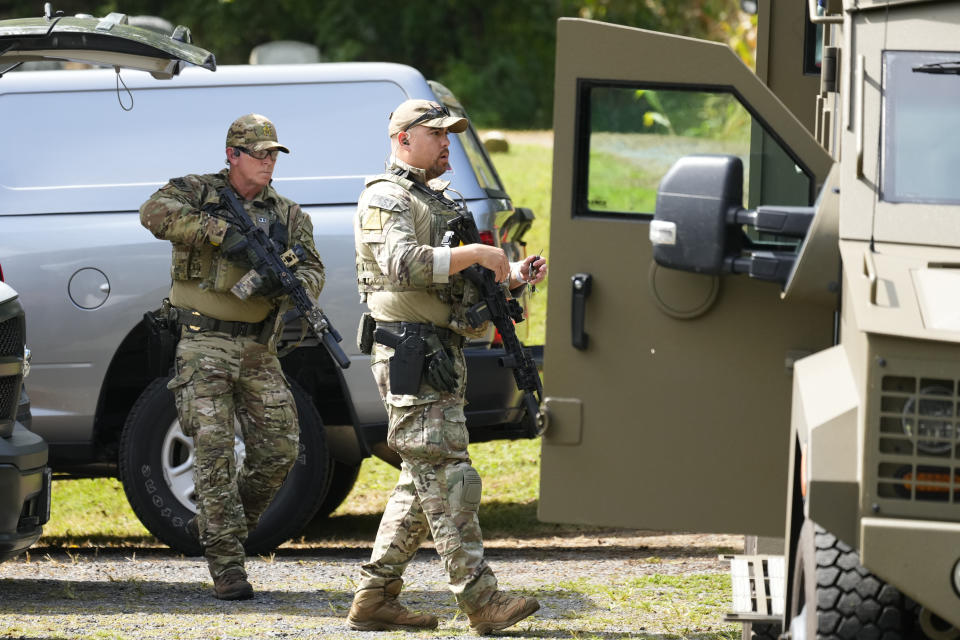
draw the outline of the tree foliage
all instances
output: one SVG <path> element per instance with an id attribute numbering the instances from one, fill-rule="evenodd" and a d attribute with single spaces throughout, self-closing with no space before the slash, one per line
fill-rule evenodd
<path id="1" fill-rule="evenodd" d="M 297 40 L 317 45 L 325 61 L 389 61 L 412 65 L 425 75 L 446 84 L 467 106 L 472 117 L 481 127 L 550 128 L 552 113 L 556 20 L 567 15 L 728 42 L 751 65 L 753 24 L 739 9 L 739 0 L 410 0 L 402 3 L 373 0 L 355 3 L 320 0 L 60 0 L 53 7 L 69 14 L 81 12 L 100 16 L 116 10 L 129 15 L 156 15 L 191 28 L 195 43 L 215 52 L 219 64 L 245 64 L 253 46 L 272 40 Z M 31 16 L 40 14 L 43 2 L 20 2 L 2 18 Z"/>

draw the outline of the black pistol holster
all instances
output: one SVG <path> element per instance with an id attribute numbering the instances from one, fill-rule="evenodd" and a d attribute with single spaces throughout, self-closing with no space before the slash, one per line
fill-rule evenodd
<path id="1" fill-rule="evenodd" d="M 372 352 L 374 340 L 374 334 L 376 327 L 376 322 L 371 313 L 367 312 L 362 314 L 358 331 L 358 348 L 361 353 L 369 356 Z"/>
<path id="2" fill-rule="evenodd" d="M 156 377 L 163 377 L 168 373 L 173 364 L 177 344 L 179 340 L 179 326 L 171 317 L 171 307 L 169 299 L 165 298 L 159 309 L 144 314 L 144 323 L 147 329 L 148 339 L 148 347 L 147 362 L 149 375 Z"/>
<path id="3" fill-rule="evenodd" d="M 399 335 L 381 327 L 377 327 L 374 333 L 374 339 L 379 343 L 393 348 L 395 352 L 389 362 L 390 392 L 399 395 L 415 394 L 419 392 L 424 367 L 426 348 L 425 340 L 416 332 L 405 330 Z"/>

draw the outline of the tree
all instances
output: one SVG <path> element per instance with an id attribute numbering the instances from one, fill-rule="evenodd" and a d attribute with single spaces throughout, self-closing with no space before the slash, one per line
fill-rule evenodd
<path id="1" fill-rule="evenodd" d="M 553 81 L 557 18 L 580 17 L 727 42 L 751 65 L 755 25 L 739 8 L 738 0 L 429 0 L 410 0 L 400 5 L 382 0 L 354 3 L 325 0 L 157 0 L 63 0 L 54 6 L 68 14 L 83 12 L 101 16 L 113 11 L 136 15 L 157 15 L 191 28 L 195 43 L 214 52 L 219 64 L 245 64 L 253 46 L 272 40 L 300 40 L 318 46 L 325 61 L 391 61 L 410 65 L 450 88 L 467 106 L 474 121 L 481 127 L 548 128 L 552 125 Z M 21 3 L 5 17 L 38 16 L 39 6 Z"/>

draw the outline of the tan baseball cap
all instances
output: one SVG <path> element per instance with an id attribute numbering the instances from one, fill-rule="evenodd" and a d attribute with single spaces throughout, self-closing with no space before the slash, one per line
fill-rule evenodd
<path id="1" fill-rule="evenodd" d="M 289 154 L 289 149 L 278 143 L 276 129 L 271 121 L 261 114 L 247 114 L 234 121 L 229 128 L 226 140 L 226 147 L 242 147 L 250 151 L 256 151 L 277 149 Z"/>
<path id="2" fill-rule="evenodd" d="M 462 133 L 468 127 L 468 120 L 464 117 L 452 116 L 446 107 L 436 102 L 422 99 L 411 99 L 403 102 L 391 113 L 388 131 L 390 137 L 419 125 L 436 128 L 447 128 L 451 133 Z"/>

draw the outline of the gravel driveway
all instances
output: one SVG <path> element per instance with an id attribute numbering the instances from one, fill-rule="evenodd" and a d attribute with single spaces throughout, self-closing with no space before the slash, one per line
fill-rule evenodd
<path id="1" fill-rule="evenodd" d="M 131 549 L 69 549 L 34 547 L 29 554 L 0 565 L 0 635 L 9 638 L 312 638 L 316 637 L 372 639 L 410 634 L 352 632 L 345 625 L 358 565 L 370 556 L 369 542 L 355 541 L 342 546 L 282 547 L 274 556 L 250 559 L 248 569 L 257 596 L 252 601 L 227 603 L 214 600 L 205 564 L 200 558 L 185 558 L 164 547 Z M 660 596 L 675 610 L 678 605 L 667 590 L 653 600 L 654 617 L 627 615 L 636 608 L 616 607 L 617 596 L 603 595 L 612 588 L 647 575 L 674 576 L 719 575 L 727 570 L 716 554 L 742 549 L 742 539 L 734 536 L 665 535 L 639 532 L 605 533 L 600 536 L 490 540 L 487 556 L 503 587 L 537 594 L 543 607 L 534 617 L 504 634 L 516 637 L 557 638 L 685 637 L 730 638 L 732 626 L 721 624 L 722 608 L 710 613 L 711 622 L 678 632 L 657 611 Z M 436 613 L 441 619 L 439 630 L 416 636 L 453 637 L 469 635 L 469 627 L 446 590 L 440 562 L 432 548 L 422 549 L 406 571 L 407 586 L 401 599 L 412 608 Z M 725 603 L 727 594 L 711 594 Z"/>

